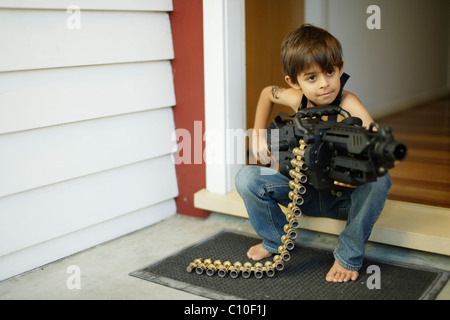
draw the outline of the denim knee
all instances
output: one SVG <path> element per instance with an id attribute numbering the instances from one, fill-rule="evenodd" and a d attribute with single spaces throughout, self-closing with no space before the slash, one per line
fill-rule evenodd
<path id="1" fill-rule="evenodd" d="M 254 175 L 255 177 L 254 167 L 248 166 L 243 166 L 237 173 L 235 177 L 235 185 L 236 189 L 239 194 L 243 194 L 247 193 L 250 189 L 252 189 L 251 185 L 254 183 Z"/>
<path id="2" fill-rule="evenodd" d="M 383 190 L 388 193 L 392 185 L 391 178 L 389 173 L 387 173 L 387 174 L 383 176 L 378 178 L 377 183 L 377 187 L 379 190 Z"/>
<path id="3" fill-rule="evenodd" d="M 243 166 L 238 172 L 235 177 L 235 187 L 239 194 L 247 194 L 249 192 L 258 196 L 259 197 L 263 197 L 265 192 L 265 188 L 277 185 L 279 183 L 280 175 L 277 171 L 269 168 L 257 166 Z M 286 179 L 283 175 L 281 179 Z"/>

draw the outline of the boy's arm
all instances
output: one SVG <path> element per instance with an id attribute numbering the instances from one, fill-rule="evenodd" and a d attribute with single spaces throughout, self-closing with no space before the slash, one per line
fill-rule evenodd
<path id="1" fill-rule="evenodd" d="M 353 94 L 344 90 L 343 94 L 341 106 L 344 110 L 348 111 L 352 116 L 357 117 L 361 119 L 365 128 L 368 129 L 370 125 L 374 121 L 370 114 L 358 98 Z"/>
<path id="2" fill-rule="evenodd" d="M 267 124 L 273 108 L 273 103 L 289 106 L 296 112 L 298 107 L 300 104 L 302 95 L 301 91 L 290 88 L 288 89 L 276 86 L 268 86 L 261 91 L 256 110 L 252 143 L 252 150 L 254 157 L 264 164 L 271 161 L 269 152 L 267 146 L 267 142 L 265 138 L 265 129 L 267 128 Z"/>
<path id="3" fill-rule="evenodd" d="M 260 95 L 259 100 L 257 106 L 254 125 L 254 129 L 266 129 L 269 118 L 273 108 L 273 104 L 275 103 L 287 106 L 292 108 L 296 113 L 300 104 L 302 95 L 301 91 L 290 88 L 289 89 L 276 86 L 270 86 L 263 89 Z"/>

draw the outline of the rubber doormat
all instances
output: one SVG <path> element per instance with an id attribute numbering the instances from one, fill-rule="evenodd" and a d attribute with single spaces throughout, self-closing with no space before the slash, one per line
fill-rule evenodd
<path id="1" fill-rule="evenodd" d="M 245 255 L 250 246 L 260 243 L 260 239 L 252 236 L 229 230 L 222 230 L 216 234 L 159 262 L 150 265 L 130 273 L 132 276 L 205 297 L 218 300 L 233 299 L 260 300 L 322 300 L 326 299 L 339 300 L 343 299 L 362 300 L 400 300 L 434 299 L 448 280 L 448 272 L 437 270 L 427 270 L 409 265 L 395 265 L 380 261 L 365 260 L 357 281 L 345 283 L 329 283 L 325 281 L 325 276 L 334 261 L 332 251 L 304 246 L 297 243 L 295 248 L 291 252 L 291 260 L 285 263 L 285 268 L 270 278 L 266 276 L 260 279 L 254 277 L 244 278 L 240 276 L 234 280 L 228 275 L 222 278 L 216 274 L 209 276 L 204 273 L 199 275 L 194 272 L 188 273 L 186 269 L 190 262 L 197 258 L 228 260 L 232 262 L 240 261 L 243 263 L 249 260 Z"/>

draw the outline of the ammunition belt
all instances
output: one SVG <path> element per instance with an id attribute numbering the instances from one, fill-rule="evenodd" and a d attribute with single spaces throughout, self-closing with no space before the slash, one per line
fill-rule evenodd
<path id="1" fill-rule="evenodd" d="M 289 205 L 285 214 L 288 224 L 284 225 L 283 231 L 286 233 L 281 237 L 282 244 L 278 249 L 278 254 L 273 257 L 273 261 L 266 261 L 263 265 L 260 261 L 253 264 L 249 262 L 244 263 L 227 261 L 223 262 L 220 260 L 197 258 L 187 266 L 186 271 L 191 272 L 195 271 L 198 274 L 206 273 L 209 277 L 217 273 L 218 277 L 225 277 L 228 273 L 231 278 L 236 278 L 240 275 L 244 278 L 249 278 L 252 274 L 257 278 L 261 278 L 265 275 L 269 277 L 273 277 L 276 271 L 282 271 L 284 268 L 284 263 L 290 260 L 291 257 L 289 252 L 294 248 L 297 236 L 298 220 L 302 213 L 300 207 L 303 203 L 302 195 L 306 192 L 306 188 L 302 185 L 307 181 L 307 176 L 301 172 L 307 170 L 304 161 L 304 155 L 307 145 L 302 138 L 299 142 L 299 147 L 294 148 L 293 152 L 295 157 L 291 162 L 292 168 L 289 173 L 292 179 L 289 183 L 291 190 L 288 196 L 292 201 Z"/>

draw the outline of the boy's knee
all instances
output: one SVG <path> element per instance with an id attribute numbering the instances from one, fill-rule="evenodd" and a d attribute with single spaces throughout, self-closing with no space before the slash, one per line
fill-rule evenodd
<path id="1" fill-rule="evenodd" d="M 243 166 L 237 173 L 235 177 L 235 186 L 238 192 L 244 191 L 249 189 L 249 185 L 252 181 L 254 178 L 254 171 L 253 167 L 249 166 Z"/>
<path id="2" fill-rule="evenodd" d="M 371 199 L 371 201 L 378 201 L 380 202 L 385 200 L 388 196 L 392 185 L 389 173 L 381 177 L 378 177 L 377 181 L 372 183 L 367 184 L 367 188 L 365 192 L 367 197 Z"/>
<path id="3" fill-rule="evenodd" d="M 392 185 L 391 179 L 389 173 L 383 176 L 378 178 L 377 181 L 377 185 L 381 190 L 385 190 L 389 191 Z"/>

